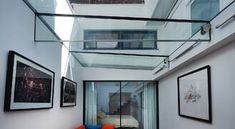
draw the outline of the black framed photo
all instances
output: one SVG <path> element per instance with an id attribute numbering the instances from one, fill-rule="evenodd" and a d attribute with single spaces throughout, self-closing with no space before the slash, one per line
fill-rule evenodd
<path id="1" fill-rule="evenodd" d="M 60 106 L 63 107 L 67 107 L 76 106 L 77 89 L 77 83 L 65 77 L 62 77 L 61 84 L 61 101 Z"/>
<path id="2" fill-rule="evenodd" d="M 201 68 L 197 69 L 193 71 L 180 76 L 179 76 L 177 80 L 178 84 L 178 110 L 179 116 L 185 117 L 210 123 L 212 122 L 211 101 L 211 87 L 210 66 L 208 65 Z"/>
<path id="3" fill-rule="evenodd" d="M 9 51 L 8 60 L 7 76 L 6 81 L 5 98 L 4 107 L 4 111 L 30 110 L 35 109 L 48 109 L 53 107 L 53 98 L 54 80 L 55 76 L 54 72 L 35 62 L 13 51 Z"/>

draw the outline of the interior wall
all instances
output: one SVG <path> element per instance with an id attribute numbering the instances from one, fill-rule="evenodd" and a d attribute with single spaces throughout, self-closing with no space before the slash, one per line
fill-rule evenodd
<path id="1" fill-rule="evenodd" d="M 120 81 L 129 80 L 153 80 L 151 79 L 155 76 L 153 75 L 151 70 L 138 70 L 120 69 L 114 69 L 96 68 L 81 68 L 80 71 L 80 73 L 82 80 L 122 80 Z"/>
<path id="2" fill-rule="evenodd" d="M 234 41 L 227 45 L 222 48 L 217 50 L 212 53 L 181 69 L 164 78 L 159 81 L 159 99 L 160 129 L 233 129 L 235 126 L 234 120 L 235 118 L 235 112 L 234 110 L 235 106 L 235 102 L 234 100 L 235 96 L 234 92 L 235 90 L 234 83 L 234 78 L 235 74 L 234 72 L 235 61 L 232 59 L 235 54 L 235 41 Z M 183 74 L 204 66 L 209 64 L 211 67 L 211 82 L 212 104 L 212 124 L 210 124 L 178 116 L 177 83 L 177 77 Z"/>
<path id="3" fill-rule="evenodd" d="M 31 129 L 29 128 L 37 129 L 72 129 L 81 124 L 82 124 L 82 109 L 81 100 L 82 99 L 78 98 L 77 107 L 60 108 L 60 81 L 62 73 L 61 72 L 61 55 L 62 57 L 61 49 L 62 49 L 61 45 L 54 43 L 33 43 L 34 33 L 34 14 L 26 5 L 22 0 L 5 0 L 0 2 L 0 37 L 1 41 L 0 54 L 0 115 L 0 129 Z M 54 97 L 54 105 L 52 109 L 34 110 L 21 111 L 9 112 L 3 112 L 4 103 L 5 87 L 6 77 L 7 61 L 8 51 L 13 50 L 38 63 L 55 72 Z M 82 93 L 82 90 L 78 91 Z"/>

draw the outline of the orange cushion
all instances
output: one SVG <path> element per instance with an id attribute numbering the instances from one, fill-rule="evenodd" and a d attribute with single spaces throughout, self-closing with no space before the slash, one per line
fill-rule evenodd
<path id="1" fill-rule="evenodd" d="M 82 125 L 76 128 L 74 129 L 85 129 L 85 127 L 86 126 Z"/>
<path id="2" fill-rule="evenodd" d="M 114 129 L 115 127 L 115 125 L 104 125 L 103 124 L 102 129 Z"/>

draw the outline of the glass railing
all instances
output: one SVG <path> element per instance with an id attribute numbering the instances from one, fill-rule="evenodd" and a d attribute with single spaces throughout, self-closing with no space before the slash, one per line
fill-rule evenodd
<path id="1" fill-rule="evenodd" d="M 75 56 L 83 67 L 91 67 L 108 68 L 127 69 L 131 69 L 142 70 L 140 69 L 147 70 L 153 70 L 159 64 L 160 64 L 163 59 L 167 57 L 165 56 L 156 56 L 150 55 L 124 54 L 115 54 L 107 53 L 104 54 L 92 52 L 75 52 L 77 51 L 73 52 Z"/>
<path id="2" fill-rule="evenodd" d="M 195 44 L 195 42 L 201 41 L 201 43 L 210 41 L 211 37 L 211 33 L 204 27 L 210 27 L 210 20 L 212 19 L 234 3 L 234 0 L 221 1 L 217 0 L 208 0 L 208 2 L 202 2 L 201 0 L 188 2 L 180 0 L 178 1 L 179 5 L 176 4 L 169 15 L 169 19 L 155 18 L 108 16 L 102 16 L 80 15 L 74 14 L 66 0 L 62 1 L 54 0 L 48 1 L 26 0 L 22 0 L 36 13 L 35 24 L 35 36 L 34 38 L 36 42 L 57 42 L 62 43 L 66 42 L 70 43 L 69 48 L 70 52 L 75 56 L 82 66 L 87 67 L 119 68 L 130 69 L 140 69 L 151 70 L 159 66 L 163 61 L 166 58 L 179 49 L 183 44 Z M 137 34 L 132 34 L 138 32 L 155 32 L 156 36 L 141 33 Z M 91 32 L 98 31 L 100 34 L 93 35 L 85 32 Z M 204 18 L 202 14 L 209 15 L 209 18 Z M 209 9 L 208 13 L 203 13 L 207 9 Z M 131 34 L 125 33 L 127 32 L 134 32 Z M 67 4 L 66 8 L 62 7 L 66 4 Z M 196 13 L 186 13 L 194 11 Z M 211 8 L 207 8 L 208 5 Z M 201 7 L 203 9 L 197 9 Z M 149 50 L 147 51 L 141 51 L 143 50 Z"/>
<path id="3" fill-rule="evenodd" d="M 135 18 L 117 17 L 92 17 L 84 18 L 85 16 L 60 15 L 54 14 L 55 15 L 47 14 L 38 14 L 39 18 L 37 20 L 43 19 L 46 23 L 47 27 L 49 27 L 51 31 L 56 33 L 59 38 L 58 40 L 50 40 L 51 37 L 45 38 L 46 37 L 41 38 L 40 33 L 44 32 L 37 32 L 36 41 L 41 42 L 45 41 L 49 42 L 70 42 L 73 44 L 71 48 L 73 50 L 83 50 L 85 43 L 90 43 L 90 48 L 102 48 L 117 49 L 118 45 L 122 44 L 122 48 L 139 49 L 151 48 L 157 50 L 159 54 L 168 54 L 172 52 L 172 48 L 173 50 L 185 42 L 206 41 L 210 41 L 210 33 L 205 33 L 207 34 L 194 37 L 195 33 L 192 33 L 192 24 L 198 25 L 198 32 L 203 25 L 210 24 L 206 21 L 196 20 L 193 21 L 189 20 L 185 20 L 171 19 L 171 21 L 168 21 L 167 26 L 163 25 L 167 23 L 161 19 Z M 139 34 L 134 35 L 134 32 L 142 32 L 140 31 L 152 32 L 156 32 L 156 36 L 153 36 L 139 33 Z M 133 32 L 132 35 L 118 34 L 114 34 L 117 32 Z M 91 34 L 89 35 L 84 32 L 88 32 L 97 31 L 101 34 Z M 152 22 L 152 24 L 148 26 L 148 20 Z M 37 27 L 36 25 L 36 30 L 40 30 Z M 55 20 L 59 22 L 51 22 Z M 83 44 L 81 45 L 75 45 L 77 44 Z M 104 33 L 109 32 L 111 33 Z"/>

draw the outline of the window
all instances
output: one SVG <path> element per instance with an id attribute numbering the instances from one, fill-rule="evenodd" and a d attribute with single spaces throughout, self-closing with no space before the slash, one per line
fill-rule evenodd
<path id="1" fill-rule="evenodd" d="M 70 3 L 85 4 L 144 4 L 144 0 L 69 0 L 70 2 Z"/>
<path id="2" fill-rule="evenodd" d="M 157 129 L 157 111 L 158 102 L 157 99 L 157 89 L 156 82 L 146 81 L 112 81 L 104 82 L 100 81 L 98 82 L 94 81 L 84 82 L 85 86 L 84 88 L 85 90 L 85 118 L 84 122 L 88 125 L 101 125 L 114 124 L 116 128 L 145 129 Z"/>
<path id="3" fill-rule="evenodd" d="M 194 0 L 194 1 L 191 5 L 191 19 L 194 20 L 209 20 L 213 18 L 219 11 L 219 0 Z M 200 28 L 201 25 L 199 24 L 192 24 L 192 34 L 196 33 Z"/>
<path id="4" fill-rule="evenodd" d="M 84 32 L 84 41 L 85 39 L 84 45 L 84 49 L 157 49 L 157 45 L 156 41 L 157 37 L 157 31 L 143 30 L 116 30 L 112 31 L 106 30 L 87 30 L 85 31 Z"/>

